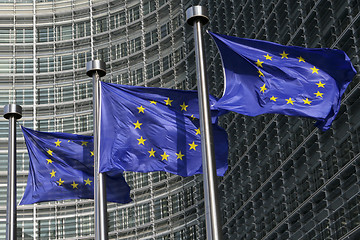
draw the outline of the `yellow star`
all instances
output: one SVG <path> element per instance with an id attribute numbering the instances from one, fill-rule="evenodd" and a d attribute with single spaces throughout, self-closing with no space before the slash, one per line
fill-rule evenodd
<path id="1" fill-rule="evenodd" d="M 71 140 L 68 140 L 69 143 Z"/>
<path id="2" fill-rule="evenodd" d="M 320 69 L 318 69 L 314 66 L 313 68 L 309 68 L 313 71 L 311 72 L 314 73 L 318 74 L 318 70 Z"/>
<path id="3" fill-rule="evenodd" d="M 292 103 L 296 102 L 290 98 L 289 99 L 285 99 L 287 102 L 287 104 L 290 104 L 295 105 Z"/>
<path id="4" fill-rule="evenodd" d="M 267 59 L 265 60 L 271 60 L 272 62 L 272 56 L 269 56 L 269 54 L 263 56 Z"/>
<path id="5" fill-rule="evenodd" d="M 182 110 L 187 111 L 186 107 L 187 109 L 188 105 L 185 105 L 185 103 L 184 101 L 182 105 L 180 105 L 181 107 L 181 111 L 184 111 Z"/>
<path id="6" fill-rule="evenodd" d="M 191 119 L 194 120 L 196 119 L 193 114 L 189 117 L 193 118 Z"/>
<path id="7" fill-rule="evenodd" d="M 264 76 L 264 74 L 260 71 L 262 70 L 258 69 L 259 77 Z"/>
<path id="8" fill-rule="evenodd" d="M 150 104 L 155 104 L 156 106 L 157 102 L 155 101 L 150 101 Z"/>
<path id="9" fill-rule="evenodd" d="M 299 62 L 304 62 L 305 63 L 304 57 L 303 59 L 301 56 L 296 58 L 300 59 L 299 60 Z"/>
<path id="10" fill-rule="evenodd" d="M 85 185 L 91 185 L 91 181 L 92 182 L 89 178 L 87 180 L 83 180 L 85 181 Z"/>
<path id="11" fill-rule="evenodd" d="M 277 97 L 272 96 L 270 99 L 271 100 L 275 102 L 277 102 L 275 101 L 279 98 Z"/>
<path id="12" fill-rule="evenodd" d="M 320 80 L 318 84 L 317 82 L 316 85 L 318 85 L 319 89 L 320 87 L 324 88 L 325 84 L 326 83 L 322 83 Z"/>
<path id="13" fill-rule="evenodd" d="M 263 66 L 262 65 L 263 61 L 261 61 L 258 59 L 257 58 L 257 62 L 255 62 L 257 66 L 262 68 Z"/>
<path id="14" fill-rule="evenodd" d="M 136 139 L 139 141 L 138 145 L 142 144 L 143 145 L 145 144 L 143 143 L 147 140 L 145 139 L 143 139 L 142 135 L 140 139 Z"/>
<path id="15" fill-rule="evenodd" d="M 94 157 L 94 151 L 90 151 L 92 157 L 93 155 Z"/>
<path id="16" fill-rule="evenodd" d="M 139 128 L 140 129 L 142 128 L 140 127 L 142 124 L 143 123 L 139 123 L 138 119 L 136 123 L 132 123 L 135 125 L 135 129 Z"/>
<path id="17" fill-rule="evenodd" d="M 199 128 L 194 130 L 196 131 L 196 135 L 202 134 L 201 133 Z"/>
<path id="18" fill-rule="evenodd" d="M 78 187 L 78 184 L 77 184 L 73 181 L 74 182 L 70 185 L 73 187 L 74 190 L 75 188 L 78 189 L 77 185 Z"/>
<path id="19" fill-rule="evenodd" d="M 161 154 L 162 160 L 164 160 L 168 161 L 168 159 L 166 159 L 170 156 L 169 155 L 168 156 L 164 150 L 164 154 L 162 156 Z"/>
<path id="20" fill-rule="evenodd" d="M 61 178 L 57 181 L 56 181 L 59 185 L 60 186 L 64 183 L 63 179 L 62 181 Z"/>
<path id="21" fill-rule="evenodd" d="M 303 98 L 304 104 L 306 104 L 311 105 L 312 100 L 311 102 L 308 98 L 304 99 Z"/>
<path id="22" fill-rule="evenodd" d="M 56 171 L 52 170 L 52 172 L 50 172 L 51 176 L 51 178 L 55 177 Z"/>
<path id="23" fill-rule="evenodd" d="M 183 155 L 180 150 L 179 153 L 174 153 L 177 155 L 177 159 L 183 160 L 182 157 L 186 155 Z"/>
<path id="24" fill-rule="evenodd" d="M 136 108 L 140 111 L 137 113 L 142 113 L 140 112 L 144 113 L 145 108 L 141 106 Z"/>
<path id="25" fill-rule="evenodd" d="M 50 164 L 54 162 L 50 159 L 45 159 L 47 160 L 47 164 Z"/>
<path id="26" fill-rule="evenodd" d="M 47 152 L 49 155 L 53 156 L 52 153 L 54 152 L 49 149 Z"/>
<path id="27" fill-rule="evenodd" d="M 150 153 L 149 157 L 153 156 L 154 157 L 156 156 L 154 155 L 156 151 L 153 150 L 153 148 L 151 148 L 151 151 L 147 151 Z"/>
<path id="28" fill-rule="evenodd" d="M 55 142 L 56 146 L 56 147 L 60 147 L 61 140 L 60 142 L 59 139 Z"/>
<path id="29" fill-rule="evenodd" d="M 196 147 L 199 146 L 195 144 L 193 140 L 193 143 L 192 144 L 188 144 L 190 145 L 190 149 L 189 150 L 193 149 L 194 150 L 196 151 Z"/>
<path id="30" fill-rule="evenodd" d="M 318 91 L 315 93 L 313 93 L 317 96 L 315 97 L 323 97 L 323 93 L 321 93 Z"/>
<path id="31" fill-rule="evenodd" d="M 80 142 L 82 143 L 81 146 L 87 146 L 87 143 L 89 142 L 83 141 Z"/>
<path id="32" fill-rule="evenodd" d="M 288 59 L 287 55 L 289 55 L 287 52 L 286 54 L 284 50 L 282 54 L 281 52 L 280 55 L 283 57 L 281 59 L 285 58 Z"/>
<path id="33" fill-rule="evenodd" d="M 170 105 L 171 107 L 171 102 L 174 101 L 169 99 L 169 98 L 166 100 L 164 100 L 166 104 L 166 105 Z"/>
<path id="34" fill-rule="evenodd" d="M 265 83 L 260 89 L 260 92 L 264 93 L 265 90 L 267 90 L 266 86 L 265 88 Z"/>

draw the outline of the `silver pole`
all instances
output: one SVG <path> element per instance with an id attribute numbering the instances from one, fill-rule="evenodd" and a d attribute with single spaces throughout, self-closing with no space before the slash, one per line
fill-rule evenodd
<path id="1" fill-rule="evenodd" d="M 22 118 L 22 107 L 18 105 L 14 104 L 4 105 L 4 118 L 9 119 L 9 126 L 8 149 L 8 176 L 7 180 L 8 184 L 7 189 L 7 210 L 6 233 L 6 240 L 17 240 L 17 233 L 16 202 L 17 202 L 16 195 L 16 120 Z"/>
<path id="2" fill-rule="evenodd" d="M 202 29 L 202 25 L 206 24 L 209 20 L 207 16 L 207 9 L 201 6 L 194 6 L 186 10 L 187 23 L 193 25 L 194 31 L 195 49 L 197 76 L 197 83 L 199 103 L 200 115 L 201 142 L 203 170 L 205 203 L 205 208 L 207 235 L 207 240 L 222 240 L 222 229 L 221 218 L 218 201 L 217 179 L 215 158 L 211 119 L 209 97 L 207 82 L 206 66 L 205 57 L 203 36 Z"/>
<path id="3" fill-rule="evenodd" d="M 100 77 L 106 76 L 106 65 L 104 61 L 98 60 L 95 60 L 87 62 L 87 75 L 93 78 L 93 107 L 94 141 L 94 184 L 95 220 L 95 240 L 108 240 L 107 215 L 106 185 L 106 175 L 102 173 L 99 173 L 99 158 L 100 154 L 99 150 L 100 136 Z"/>

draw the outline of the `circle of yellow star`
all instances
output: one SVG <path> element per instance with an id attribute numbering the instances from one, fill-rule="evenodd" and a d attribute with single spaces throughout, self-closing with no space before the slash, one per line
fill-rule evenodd
<path id="1" fill-rule="evenodd" d="M 50 148 L 47 152 L 48 154 L 52 156 L 53 151 L 50 150 Z"/>
<path id="2" fill-rule="evenodd" d="M 266 86 L 265 88 L 265 84 L 260 88 L 260 92 L 264 93 L 266 89 L 267 90 Z"/>
<path id="3" fill-rule="evenodd" d="M 73 187 L 74 190 L 75 188 L 78 189 L 77 185 L 78 187 L 78 184 L 77 184 L 73 181 L 74 182 L 70 185 Z"/>
<path id="4" fill-rule="evenodd" d="M 257 66 L 263 68 L 262 63 L 264 63 L 264 62 L 259 60 L 258 58 L 257 61 L 258 62 L 255 62 Z"/>
<path id="5" fill-rule="evenodd" d="M 168 159 L 166 159 L 170 156 L 169 155 L 168 156 L 164 150 L 164 154 L 162 156 L 161 154 L 162 160 L 164 160 L 168 161 Z"/>
<path id="6" fill-rule="evenodd" d="M 52 170 L 52 172 L 50 172 L 51 178 L 55 177 L 56 171 Z"/>
<path id="7" fill-rule="evenodd" d="M 83 181 L 85 181 L 85 185 L 91 185 L 91 181 L 92 182 L 89 178 L 87 179 Z"/>
<path id="8" fill-rule="evenodd" d="M 134 129 L 138 129 L 136 128 L 141 129 L 141 127 L 139 127 L 143 124 L 141 123 L 139 123 L 138 119 L 136 123 L 132 123 L 136 126 L 135 127 Z"/>
<path id="9" fill-rule="evenodd" d="M 45 159 L 47 160 L 47 164 L 50 164 L 54 162 L 50 159 Z"/>
<path id="10" fill-rule="evenodd" d="M 150 101 L 150 104 L 152 104 L 156 105 L 158 103 L 155 101 Z"/>
<path id="11" fill-rule="evenodd" d="M 262 70 L 258 69 L 259 77 L 264 76 L 264 74 L 260 71 Z"/>
<path id="12" fill-rule="evenodd" d="M 83 141 L 80 142 L 82 143 L 81 146 L 87 146 L 87 143 L 89 142 Z"/>
<path id="13" fill-rule="evenodd" d="M 59 185 L 60 186 L 64 183 L 63 179 L 62 181 L 61 178 L 57 181 L 56 181 Z"/>
<path id="14" fill-rule="evenodd" d="M 169 98 L 165 100 L 164 100 L 166 104 L 166 105 L 170 105 L 171 107 L 171 102 L 173 102 L 173 100 L 170 100 Z"/>
<path id="15" fill-rule="evenodd" d="M 202 134 L 201 133 L 200 128 L 196 128 L 198 129 L 195 129 L 196 133 L 196 135 Z"/>
<path id="16" fill-rule="evenodd" d="M 136 108 L 140 111 L 137 113 L 144 113 L 145 108 L 141 106 Z"/>
<path id="17" fill-rule="evenodd" d="M 305 63 L 304 57 L 303 59 L 301 56 L 296 58 L 300 59 L 299 60 L 299 62 L 304 62 Z"/>
<path id="18" fill-rule="evenodd" d="M 323 97 L 323 93 L 321 93 L 318 91 L 315 93 L 313 93 L 317 96 L 315 97 L 321 97 L 322 98 Z"/>
<path id="19" fill-rule="evenodd" d="M 272 62 L 272 56 L 269 56 L 269 54 L 263 56 L 267 59 L 265 60 L 271 60 Z"/>
<path id="20" fill-rule="evenodd" d="M 287 104 L 290 104 L 295 105 L 293 104 L 295 101 L 291 99 L 293 98 L 288 98 L 290 99 L 285 99 L 287 102 Z"/>
<path id="21" fill-rule="evenodd" d="M 55 142 L 56 146 L 56 147 L 60 147 L 60 145 L 61 141 L 59 139 Z"/>
<path id="22" fill-rule="evenodd" d="M 151 151 L 148 151 L 150 155 L 148 156 L 151 157 L 153 156 L 154 157 L 156 156 L 154 155 L 156 151 L 153 150 L 153 148 L 151 148 Z"/>
<path id="23" fill-rule="evenodd" d="M 269 99 L 272 101 L 277 102 L 275 101 L 279 98 L 277 97 L 275 97 L 273 96 Z"/>
<path id="24" fill-rule="evenodd" d="M 287 52 L 286 54 L 284 50 L 282 54 L 281 52 L 280 55 L 283 57 L 281 59 L 285 58 L 288 59 L 287 55 L 289 55 Z"/>
<path id="25" fill-rule="evenodd" d="M 326 83 L 322 83 L 320 80 L 318 84 L 317 82 L 316 84 L 320 89 L 320 87 L 324 88 L 325 84 Z"/>
<path id="26" fill-rule="evenodd" d="M 147 140 L 145 139 L 143 139 L 142 135 L 140 139 L 136 139 L 139 141 L 138 145 L 142 144 L 143 145 L 145 144 L 143 143 Z"/>
<path id="27" fill-rule="evenodd" d="M 311 105 L 312 100 L 311 102 L 308 98 L 304 99 L 303 98 L 304 104 L 306 104 Z"/>
<path id="28" fill-rule="evenodd" d="M 189 106 L 185 104 L 185 103 L 184 101 L 182 105 L 180 105 L 181 109 L 181 111 L 187 111 L 187 109 L 185 109 Z"/>
<path id="29" fill-rule="evenodd" d="M 181 151 L 178 152 L 180 153 L 174 153 L 177 155 L 177 159 L 183 160 L 182 157 L 185 156 L 185 155 L 181 153 Z"/>
<path id="30" fill-rule="evenodd" d="M 318 70 L 320 69 L 318 69 L 314 66 L 313 68 L 309 68 L 312 70 L 312 75 L 314 73 L 318 74 Z"/>
<path id="31" fill-rule="evenodd" d="M 194 150 L 196 151 L 196 147 L 199 146 L 195 144 L 194 141 L 190 144 L 188 145 L 190 145 L 190 149 L 189 150 L 193 149 Z"/>

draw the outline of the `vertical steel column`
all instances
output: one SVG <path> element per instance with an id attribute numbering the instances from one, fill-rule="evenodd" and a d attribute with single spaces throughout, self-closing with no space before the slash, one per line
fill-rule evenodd
<path id="1" fill-rule="evenodd" d="M 94 185 L 95 219 L 95 240 L 108 240 L 107 215 L 106 185 L 106 175 L 103 173 L 99 173 L 99 158 L 100 154 L 99 150 L 100 136 L 100 77 L 106 76 L 106 65 L 104 61 L 98 60 L 95 60 L 87 62 L 87 75 L 93 78 L 93 107 L 94 141 Z"/>
<path id="2" fill-rule="evenodd" d="M 204 185 L 205 208 L 207 235 L 208 240 L 222 240 L 222 229 L 221 218 L 218 201 L 217 179 L 212 127 L 208 89 L 207 85 L 206 62 L 205 57 L 202 27 L 205 24 L 209 21 L 206 8 L 199 6 L 195 6 L 187 9 L 186 13 L 187 23 L 193 26 L 194 30 L 195 49 L 197 76 L 197 85 L 199 102 L 200 116 L 201 142 L 202 156 Z"/>
<path id="3" fill-rule="evenodd" d="M 9 119 L 9 126 L 8 149 L 8 172 L 7 185 L 8 183 L 7 190 L 7 208 L 6 231 L 6 240 L 17 240 L 17 230 L 16 205 L 17 207 L 16 200 L 17 202 L 16 195 L 16 120 L 22 118 L 22 106 L 14 104 L 10 104 L 5 106 L 4 107 L 4 118 Z"/>

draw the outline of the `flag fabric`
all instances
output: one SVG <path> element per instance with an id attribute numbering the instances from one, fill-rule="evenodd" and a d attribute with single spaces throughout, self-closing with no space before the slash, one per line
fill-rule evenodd
<path id="1" fill-rule="evenodd" d="M 71 199 L 94 199 L 94 170 L 93 137 L 64 133 L 53 133 L 36 131 L 23 127 L 22 128 L 30 160 L 28 180 L 24 195 L 19 205 L 48 201 L 53 201 Z M 124 177 L 120 173 L 115 175 L 106 176 L 106 181 L 107 201 L 119 203 L 127 203 L 131 201 L 130 194 L 130 188 L 125 181 Z"/>
<path id="2" fill-rule="evenodd" d="M 120 85 L 101 82 L 101 121 L 100 153 L 101 157 L 100 172 L 125 171 L 144 172 L 163 171 L 183 176 L 189 176 L 202 173 L 201 140 L 199 125 L 198 97 L 196 91 L 188 91 L 168 89 Z M 227 168 L 228 141 L 226 131 L 217 125 L 217 116 L 222 113 L 212 107 L 213 130 L 217 175 L 223 176 Z M 215 105 L 216 99 L 210 95 L 210 105 Z"/>
<path id="3" fill-rule="evenodd" d="M 356 73 L 347 55 L 342 50 L 326 49 L 314 49 L 291 46 L 287 46 L 265 41 L 250 39 L 246 39 L 222 35 L 209 32 L 216 43 L 222 58 L 225 77 L 225 86 L 224 93 L 214 107 L 229 110 L 249 116 L 254 116 L 266 113 L 275 113 L 296 116 L 310 117 L 317 120 L 316 126 L 323 130 L 328 130 L 340 107 L 341 98 L 346 88 Z"/>

